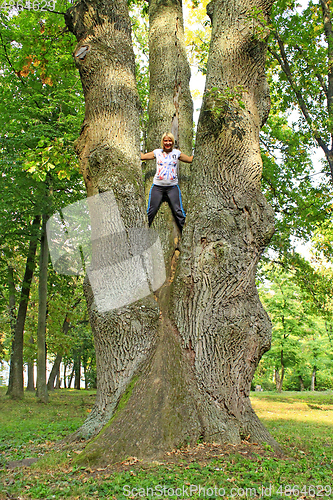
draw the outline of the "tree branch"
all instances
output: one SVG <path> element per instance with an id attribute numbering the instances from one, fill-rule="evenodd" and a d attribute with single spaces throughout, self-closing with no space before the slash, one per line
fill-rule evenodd
<path id="1" fill-rule="evenodd" d="M 29 89 L 26 83 L 18 73 L 15 69 L 8 55 L 7 48 L 3 40 L 1 32 L 0 33 L 0 37 L 2 46 L 4 50 L 5 57 L 10 67 L 16 76 L 20 81 L 25 88 L 29 90 L 28 91 L 30 94 Z M 33 99 L 34 102 L 38 108 L 39 109 L 41 109 L 41 107 L 35 99 Z M 41 95 L 43 95 L 42 92 Z"/>
<path id="2" fill-rule="evenodd" d="M 320 2 L 323 14 L 323 19 L 324 29 L 326 41 L 328 48 L 328 75 L 327 73 L 328 81 L 327 104 L 329 119 L 331 123 L 333 116 L 333 33 L 331 17 L 329 2 L 326 0 L 320 0 Z M 330 125 L 331 143 L 331 149 L 333 146 L 332 125 Z"/>
<path id="3" fill-rule="evenodd" d="M 281 56 L 275 51 L 271 48 L 267 48 L 272 55 L 278 62 L 286 76 L 292 89 L 295 94 L 298 103 L 302 113 L 312 132 L 315 139 L 319 146 L 323 151 L 328 161 L 329 161 L 330 150 L 314 126 L 309 110 L 305 101 L 293 78 L 291 70 L 284 48 L 283 42 L 280 37 L 276 34 Z"/>
<path id="4" fill-rule="evenodd" d="M 328 99 L 328 88 L 321 74 L 317 72 L 315 72 L 315 75 L 319 82 L 324 92 L 327 99 Z M 311 69 L 311 65 L 308 60 L 306 56 L 306 52 L 303 48 L 296 44 L 295 47 L 296 50 L 301 53 L 301 54 L 303 58 L 306 62 L 309 69 L 310 70 Z"/>

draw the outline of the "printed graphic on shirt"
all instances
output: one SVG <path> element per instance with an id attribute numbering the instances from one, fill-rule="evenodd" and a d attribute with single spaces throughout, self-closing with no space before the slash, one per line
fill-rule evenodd
<path id="1" fill-rule="evenodd" d="M 161 148 L 157 150 L 153 150 L 155 155 L 157 164 L 156 167 L 156 172 L 155 179 L 161 181 L 173 181 L 177 180 L 177 162 L 181 153 L 180 151 L 175 149 L 168 153 L 164 152 Z"/>

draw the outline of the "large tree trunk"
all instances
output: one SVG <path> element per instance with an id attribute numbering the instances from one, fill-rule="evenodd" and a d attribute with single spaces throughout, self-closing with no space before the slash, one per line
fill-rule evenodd
<path id="1" fill-rule="evenodd" d="M 140 139 L 139 118 L 141 109 L 135 81 L 135 64 L 131 38 L 131 26 L 126 0 L 104 2 L 99 0 L 81 2 L 69 9 L 65 17 L 68 28 L 74 33 L 78 41 L 74 57 L 81 76 L 86 106 L 83 127 L 76 147 L 87 189 L 88 196 L 106 192 L 113 192 L 124 228 L 121 243 L 126 246 L 129 231 L 133 228 L 147 227 L 144 193 L 140 163 Z M 80 429 L 78 435 L 87 437 L 97 432 L 111 417 L 118 401 L 140 364 L 146 359 L 155 338 L 159 315 L 158 307 L 152 295 L 120 309 L 102 313 L 97 309 L 88 279 L 84 287 L 95 341 L 97 374 L 97 390 L 96 403 L 84 425 Z M 105 274 L 106 280 L 110 271 L 106 265 Z M 101 229 L 102 234 L 108 235 L 107 228 Z"/>
<path id="2" fill-rule="evenodd" d="M 254 281 L 257 262 L 273 231 L 273 214 L 260 191 L 261 161 L 259 147 L 259 129 L 269 112 L 269 99 L 264 72 L 266 42 L 256 39 L 256 19 L 249 22 L 254 7 L 261 8 L 267 18 L 271 2 L 247 0 L 227 2 L 220 0 L 209 5 L 213 28 L 207 78 L 207 90 L 200 119 L 196 155 L 190 187 L 188 219 L 175 278 L 173 300 L 168 289 L 174 277 L 158 292 L 158 300 L 161 311 L 158 331 L 155 336 L 156 311 L 146 299 L 146 311 L 138 318 L 138 309 L 144 301 L 140 301 L 114 314 L 97 315 L 87 294 L 96 346 L 99 394 L 112 384 L 109 394 L 104 400 L 109 410 L 102 413 L 98 395 L 95 413 L 89 423 L 91 431 L 113 414 L 113 419 L 87 447 L 78 460 L 84 463 L 105 464 L 122 459 L 129 455 L 144 459 L 160 458 L 165 452 L 185 443 L 194 444 L 199 437 L 216 442 L 240 443 L 243 436 L 279 447 L 253 412 L 249 398 L 251 381 L 256 367 L 262 355 L 270 346 L 271 330 L 270 322 L 260 303 Z M 114 191 L 124 220 L 131 222 L 131 204 L 123 211 L 122 197 L 128 201 L 123 185 L 132 182 L 127 175 L 127 162 L 123 163 L 122 183 L 118 186 L 113 183 L 116 168 L 111 158 L 103 154 L 104 163 L 95 168 L 92 183 Z M 128 327 L 136 320 L 142 324 L 135 345 Z M 94 68 L 94 58 L 88 60 L 89 70 L 80 73 L 83 80 Z M 95 153 L 89 142 L 85 157 L 90 163 Z M 93 24 L 88 43 L 94 48 L 96 28 Z M 127 385 L 127 390 L 114 414 L 115 405 Z M 94 81 L 95 87 L 105 83 L 102 76 Z M 138 356 L 138 344 L 145 347 L 144 355 Z M 112 369 L 116 362 L 119 366 L 117 379 Z M 115 43 L 120 41 L 119 33 L 112 31 Z M 99 26 L 98 33 L 108 34 L 104 26 Z M 112 3 L 108 14 L 114 19 L 114 7 Z M 132 355 L 131 371 L 125 361 Z M 243 106 L 238 103 L 238 93 L 242 95 Z M 174 310 L 174 322 L 169 316 Z M 89 13 L 95 15 L 92 5 Z M 101 369 L 106 370 L 103 379 Z"/>
<path id="3" fill-rule="evenodd" d="M 59 366 L 57 375 L 56 380 L 55 389 L 60 389 L 61 385 L 61 379 L 60 370 L 60 366 Z"/>
<path id="4" fill-rule="evenodd" d="M 33 221 L 31 229 L 31 235 L 26 263 L 25 274 L 23 280 L 19 306 L 15 328 L 10 364 L 9 384 L 7 394 L 16 399 L 22 399 L 24 395 L 23 382 L 23 338 L 24 328 L 28 304 L 32 279 L 35 267 L 35 261 L 38 239 L 38 232 L 40 224 L 40 217 L 38 214 Z"/>
<path id="5" fill-rule="evenodd" d="M 225 442 L 239 443 L 243 436 L 250 436 L 251 440 L 276 444 L 252 410 L 249 398 L 250 386 L 254 372 L 263 353 L 269 349 L 271 338 L 271 323 L 260 302 L 255 284 L 255 274 L 258 260 L 274 231 L 272 211 L 260 190 L 262 164 L 259 146 L 259 129 L 267 118 L 270 105 L 268 88 L 265 76 L 266 43 L 260 37 L 254 9 L 259 9 L 267 20 L 272 0 L 229 0 L 214 0 L 206 7 L 212 21 L 212 34 L 207 72 L 206 89 L 199 121 L 192 176 L 188 218 L 174 291 L 175 318 L 184 346 L 192 360 L 193 370 L 200 394 L 204 439 Z"/>
<path id="6" fill-rule="evenodd" d="M 38 314 L 37 337 L 37 390 L 36 394 L 39 401 L 44 403 L 48 403 L 48 394 L 46 380 L 46 326 L 47 304 L 47 289 L 48 267 L 48 253 L 49 255 L 46 231 L 46 223 L 47 221 L 46 216 L 43 216 L 42 230 L 40 248 L 39 271 L 39 305 Z"/>
<path id="7" fill-rule="evenodd" d="M 63 381 L 64 387 L 66 390 L 67 386 L 66 375 L 67 368 L 67 364 L 65 362 L 63 365 Z"/>
<path id="8" fill-rule="evenodd" d="M 149 151 L 160 147 L 161 135 L 165 132 L 171 132 L 175 137 L 175 147 L 180 148 L 185 154 L 191 154 L 192 149 L 193 107 L 189 84 L 191 74 L 187 58 L 184 37 L 182 5 L 181 0 L 151 0 L 149 4 L 149 68 L 150 78 L 149 101 L 149 118 L 147 138 L 147 147 Z"/>

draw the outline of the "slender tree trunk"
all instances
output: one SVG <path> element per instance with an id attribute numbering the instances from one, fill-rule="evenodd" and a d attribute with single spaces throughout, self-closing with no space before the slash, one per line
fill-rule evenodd
<path id="1" fill-rule="evenodd" d="M 275 369 L 275 376 L 276 388 L 277 392 L 281 393 L 282 391 L 283 382 L 284 376 L 284 367 L 282 364 L 281 371 L 281 376 L 278 369 Z"/>
<path id="2" fill-rule="evenodd" d="M 62 354 L 58 353 L 56 356 L 54 363 L 51 370 L 47 384 L 47 388 L 49 391 L 53 391 L 55 387 L 55 380 L 59 372 L 61 362 L 62 358 Z"/>
<path id="3" fill-rule="evenodd" d="M 48 394 L 46 382 L 46 325 L 47 303 L 47 288 L 48 266 L 48 247 L 46 231 L 46 224 L 47 220 L 45 216 L 43 216 L 42 230 L 40 248 L 39 273 L 39 306 L 38 315 L 37 338 L 37 398 L 44 403 L 48 403 Z"/>
<path id="4" fill-rule="evenodd" d="M 311 385 L 310 389 L 311 391 L 315 391 L 316 377 L 316 372 L 317 370 L 315 365 L 313 368 L 313 369 L 311 377 Z"/>
<path id="5" fill-rule="evenodd" d="M 59 364 L 57 375 L 56 378 L 55 389 L 60 389 L 61 385 L 60 367 L 60 366 Z"/>
<path id="6" fill-rule="evenodd" d="M 305 390 L 304 383 L 303 379 L 301 375 L 299 375 L 300 389 L 302 391 L 304 391 Z"/>
<path id="7" fill-rule="evenodd" d="M 87 362 L 83 361 L 83 367 L 84 377 L 85 389 L 89 388 L 88 387 L 87 376 L 87 368 L 86 363 Z"/>
<path id="8" fill-rule="evenodd" d="M 70 377 L 69 378 L 68 384 L 68 388 L 71 388 L 72 381 L 74 376 L 75 371 L 74 370 L 74 363 L 73 366 Z"/>
<path id="9" fill-rule="evenodd" d="M 66 377 L 67 365 L 65 362 L 63 365 L 63 381 L 64 387 L 65 389 L 67 388 Z"/>
<path id="10" fill-rule="evenodd" d="M 326 92 L 327 100 L 326 104 L 327 108 L 329 122 L 331 122 L 333 118 L 333 37 L 332 14 L 332 7 L 330 1 L 326 0 L 320 0 L 323 17 L 323 23 L 325 38 L 327 45 L 327 87 Z M 323 150 L 329 165 L 332 183 L 333 181 L 333 152 L 332 147 L 333 141 L 332 126 L 329 127 L 330 137 L 330 146 L 320 137 L 318 141 L 318 135 L 317 127 L 313 127 L 315 131 L 314 135 L 319 145 Z"/>
<path id="11" fill-rule="evenodd" d="M 27 256 L 25 272 L 22 285 L 19 307 L 15 327 L 14 337 L 12 347 L 10 366 L 9 384 L 7 394 L 16 399 L 22 399 L 24 394 L 23 383 L 23 338 L 24 328 L 28 304 L 32 279 L 35 267 L 35 260 L 38 238 L 38 232 L 40 224 L 40 217 L 38 214 L 35 218 L 32 224 L 30 242 Z"/>
<path id="12" fill-rule="evenodd" d="M 280 354 L 281 372 L 281 376 L 278 369 L 275 369 L 275 374 L 276 388 L 278 392 L 282 392 L 283 381 L 284 377 L 285 369 L 284 363 L 283 350 L 281 350 Z"/>
<path id="13" fill-rule="evenodd" d="M 28 374 L 27 381 L 27 385 L 26 390 L 31 392 L 35 392 L 35 388 L 34 371 L 34 360 L 32 360 L 27 363 L 27 376 Z M 34 339 L 32 335 L 29 340 L 30 345 L 31 344 L 34 344 Z"/>
<path id="14" fill-rule="evenodd" d="M 27 384 L 26 391 L 33 392 L 35 392 L 34 370 L 34 362 L 31 362 L 27 363 Z"/>
<path id="15" fill-rule="evenodd" d="M 15 301 L 16 303 L 15 296 L 15 286 L 13 268 L 9 265 L 7 266 L 8 276 L 9 302 L 8 304 L 9 308 L 8 310 L 9 314 L 10 322 L 11 337 L 12 353 L 14 350 L 15 327 L 16 320 Z M 9 379 L 9 387 L 11 386 L 12 373 L 11 371 Z M 9 388 L 8 393 L 9 395 Z"/>
<path id="16" fill-rule="evenodd" d="M 50 391 L 54 390 L 54 383 L 60 369 L 60 365 L 62 360 L 63 352 L 61 351 L 57 353 L 53 366 L 50 373 L 47 385 L 48 390 Z M 70 324 L 67 312 L 62 326 L 62 330 L 63 334 L 67 335 L 69 328 Z M 65 374 L 64 376 L 64 383 L 66 387 L 65 380 Z M 64 373 L 66 371 L 64 366 Z M 60 379 L 60 375 L 58 378 Z"/>
<path id="17" fill-rule="evenodd" d="M 15 311 L 15 284 L 14 279 L 13 268 L 10 266 L 8 266 L 8 277 L 9 299 L 9 313 L 10 323 L 11 335 L 14 339 L 15 329 L 16 316 Z"/>
<path id="18" fill-rule="evenodd" d="M 81 356 L 79 352 L 76 352 L 74 358 L 74 388 L 78 390 L 80 390 L 81 386 Z"/>

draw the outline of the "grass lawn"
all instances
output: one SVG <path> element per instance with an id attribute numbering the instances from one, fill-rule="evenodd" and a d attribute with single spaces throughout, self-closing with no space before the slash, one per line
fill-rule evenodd
<path id="1" fill-rule="evenodd" d="M 94 402 L 94 391 L 60 390 L 50 394 L 50 402 L 47 406 L 37 402 L 34 395 L 26 393 L 24 401 L 19 402 L 10 400 L 5 394 L 5 388 L 0 388 L 0 499 L 78 499 L 101 499 L 120 500 L 137 498 L 178 499 L 221 498 L 227 499 L 252 498 L 289 499 L 333 498 L 333 393 L 301 393 L 291 392 L 279 394 L 268 392 L 252 393 L 251 398 L 254 409 L 275 438 L 283 446 L 286 457 L 277 457 L 268 447 L 244 442 L 239 447 L 199 443 L 196 448 L 179 450 L 167 455 L 163 463 L 144 465 L 133 457 L 119 465 L 99 470 L 80 467 L 74 463 L 80 449 L 54 450 L 55 442 L 74 431 L 83 422 Z M 15 465 L 15 461 L 34 457 L 40 460 L 29 467 L 5 468 Z"/>

